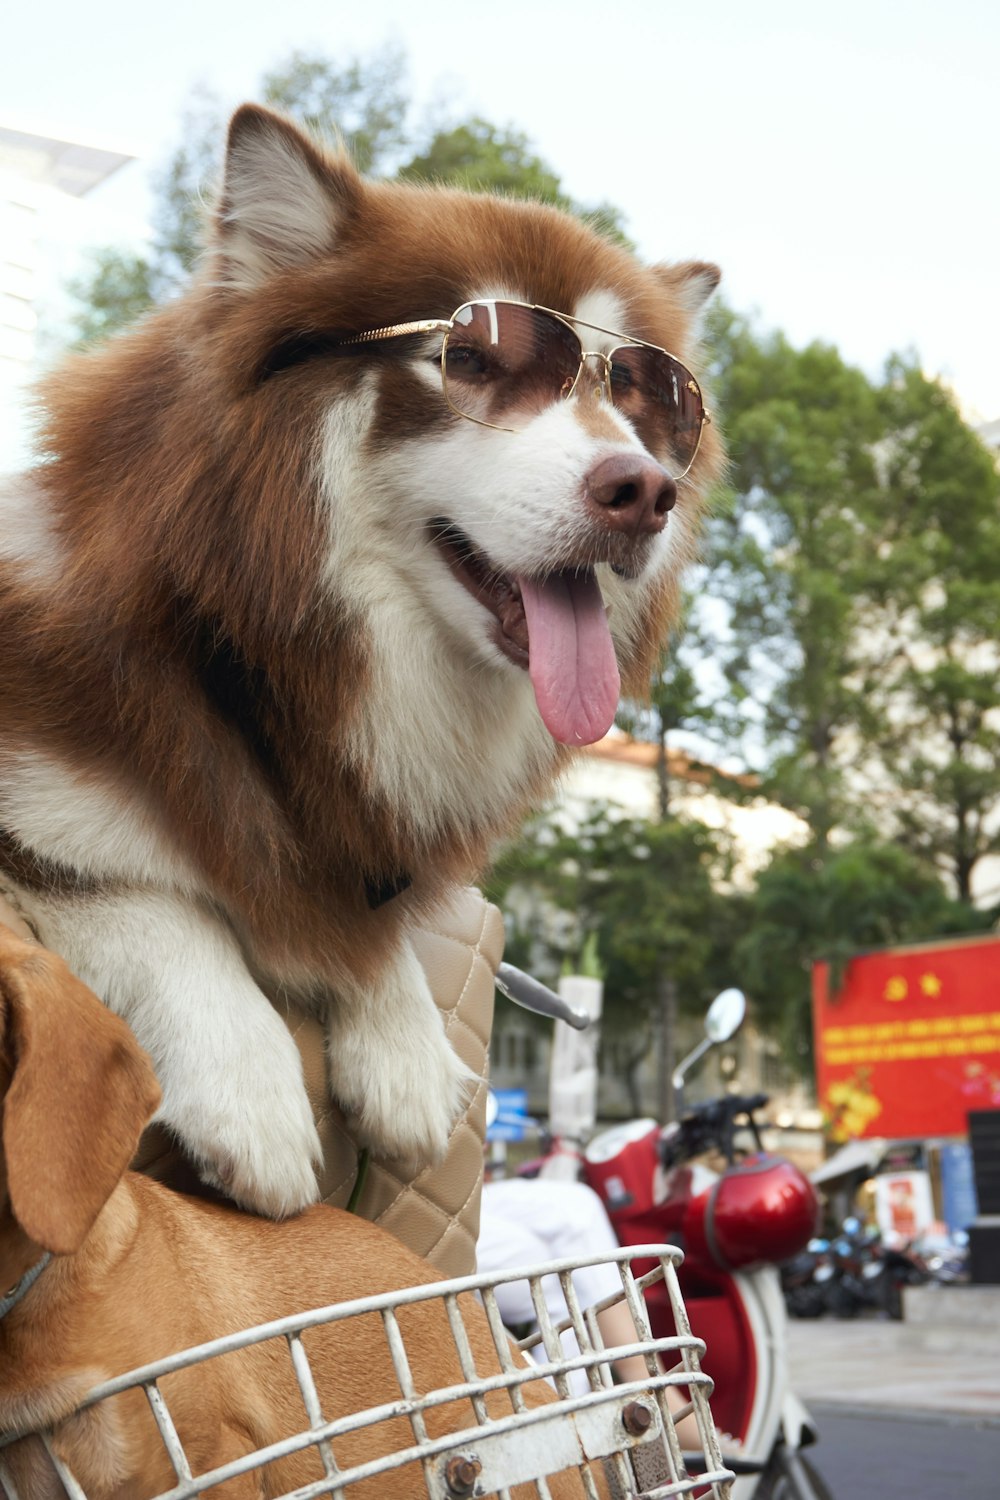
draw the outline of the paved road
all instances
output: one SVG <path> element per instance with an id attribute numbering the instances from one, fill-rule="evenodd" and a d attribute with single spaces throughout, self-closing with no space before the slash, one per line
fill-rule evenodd
<path id="1" fill-rule="evenodd" d="M 819 1427 L 820 1441 L 807 1455 L 829 1487 L 833 1500 L 944 1500 L 996 1500 L 1000 1493 L 1000 1420 L 880 1411 L 868 1413 L 812 1402 L 811 1409 Z"/>
<path id="2" fill-rule="evenodd" d="M 791 1387 L 806 1401 L 819 1427 L 820 1440 L 808 1455 L 837 1500 L 1000 1500 L 1000 1287 L 907 1292 L 907 1322 L 791 1322 L 787 1328 Z"/>

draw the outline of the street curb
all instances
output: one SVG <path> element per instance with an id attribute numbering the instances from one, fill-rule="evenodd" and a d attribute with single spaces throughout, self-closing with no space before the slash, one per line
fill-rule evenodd
<path id="1" fill-rule="evenodd" d="M 807 1408 L 811 1414 L 863 1418 L 881 1421 L 894 1420 L 905 1423 L 911 1423 L 916 1420 L 950 1426 L 995 1429 L 1000 1429 L 1000 1412 L 996 1415 L 958 1412 L 948 1409 L 907 1406 L 876 1406 L 869 1403 L 861 1404 L 824 1398 L 804 1398 Z"/>

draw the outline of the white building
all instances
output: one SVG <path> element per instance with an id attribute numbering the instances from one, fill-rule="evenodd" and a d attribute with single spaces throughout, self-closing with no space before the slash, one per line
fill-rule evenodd
<path id="1" fill-rule="evenodd" d="M 696 819 L 712 829 L 728 834 L 733 843 L 735 858 L 734 880 L 741 886 L 750 886 L 756 873 L 766 865 L 776 847 L 805 844 L 809 828 L 797 815 L 762 797 L 752 795 L 753 779 L 733 776 L 731 781 L 742 783 L 744 798 L 734 802 L 714 789 L 712 770 L 678 750 L 670 750 L 667 759 L 672 809 L 681 816 Z M 588 806 L 603 802 L 618 807 L 628 815 L 652 820 L 658 816 L 657 746 L 615 731 L 575 756 L 561 783 L 559 802 L 570 820 L 577 821 Z"/>
<path id="2" fill-rule="evenodd" d="M 124 151 L 108 149 L 0 123 L 0 474 L 23 465 L 29 449 L 24 392 L 62 342 L 65 285 L 78 269 L 85 246 L 121 242 L 123 222 L 98 203 L 96 208 L 88 196 L 133 157 Z M 134 239 L 134 226 L 129 223 L 129 239 Z"/>

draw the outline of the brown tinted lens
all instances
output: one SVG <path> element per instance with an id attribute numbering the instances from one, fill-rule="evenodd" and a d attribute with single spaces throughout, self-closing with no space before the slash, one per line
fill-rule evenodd
<path id="1" fill-rule="evenodd" d="M 557 318 L 535 309 L 501 301 L 470 303 L 458 311 L 444 345 L 443 366 L 447 399 L 457 411 L 480 422 L 503 427 L 516 426 L 569 392 L 579 368 L 582 348 L 574 332 Z"/>
<path id="2" fill-rule="evenodd" d="M 692 374 L 678 361 L 664 351 L 625 345 L 611 353 L 611 392 L 614 405 L 640 429 L 640 433 L 660 455 L 664 448 L 673 456 L 673 464 L 666 464 L 678 477 L 690 467 L 698 448 L 704 417 L 704 408 L 700 390 Z"/>

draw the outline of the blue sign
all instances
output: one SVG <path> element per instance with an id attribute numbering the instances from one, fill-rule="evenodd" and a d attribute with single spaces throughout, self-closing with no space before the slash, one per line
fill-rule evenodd
<path id="1" fill-rule="evenodd" d="M 972 1152 L 968 1143 L 950 1143 L 941 1146 L 940 1153 L 943 1216 L 950 1234 L 967 1229 L 977 1216 L 978 1208 L 974 1178 Z"/>
<path id="2" fill-rule="evenodd" d="M 486 1138 L 488 1142 L 521 1142 L 525 1137 L 525 1129 L 530 1122 L 527 1110 L 527 1090 L 523 1088 L 491 1090 L 498 1106 L 495 1121 L 487 1127 Z"/>

